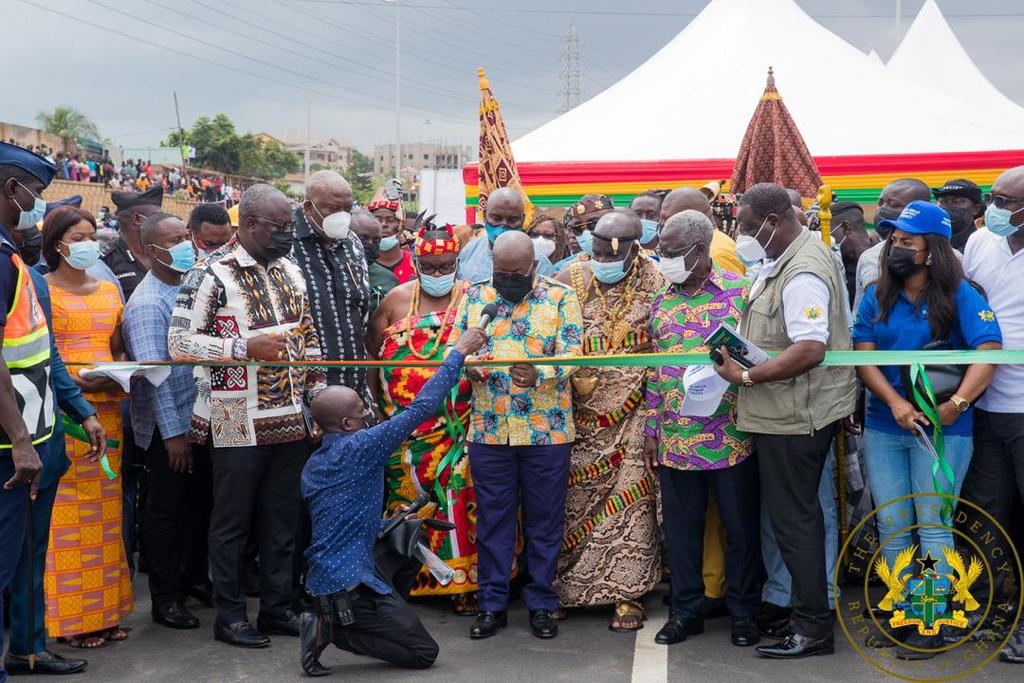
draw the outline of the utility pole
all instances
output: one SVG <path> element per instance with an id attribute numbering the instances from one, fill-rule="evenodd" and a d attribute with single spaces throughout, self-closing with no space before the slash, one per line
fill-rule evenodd
<path id="1" fill-rule="evenodd" d="M 305 133 L 304 168 L 304 180 L 308 180 L 310 172 L 310 135 L 311 113 L 311 107 L 310 100 L 307 98 L 307 112 Z"/>
<path id="2" fill-rule="evenodd" d="M 186 152 L 185 151 L 186 146 L 183 127 L 181 123 L 180 112 L 176 91 L 173 91 L 173 96 L 177 121 L 179 133 L 179 149 L 182 159 L 182 176 L 184 177 L 187 164 Z"/>
<path id="3" fill-rule="evenodd" d="M 400 100 L 401 56 L 401 43 L 400 14 L 401 0 L 386 0 L 384 1 L 395 5 L 395 92 L 394 96 L 395 118 L 395 178 L 402 182 L 401 170 L 402 166 L 401 143 Z"/>
<path id="4" fill-rule="evenodd" d="M 895 25 L 897 45 L 903 36 L 902 21 L 902 0 L 896 0 Z"/>
<path id="5" fill-rule="evenodd" d="M 561 37 L 562 47 L 561 61 L 562 65 L 562 80 L 560 113 L 564 113 L 580 104 L 581 97 L 580 84 L 580 50 L 574 15 L 570 15 L 569 25 L 566 33 Z"/>

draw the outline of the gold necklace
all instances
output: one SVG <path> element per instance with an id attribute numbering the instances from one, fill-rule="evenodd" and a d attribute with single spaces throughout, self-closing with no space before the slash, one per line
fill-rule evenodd
<path id="1" fill-rule="evenodd" d="M 412 339 L 413 335 L 412 318 L 419 312 L 420 284 L 418 279 L 414 285 L 406 320 L 407 325 L 405 345 L 412 355 L 421 360 L 430 360 L 436 352 L 445 333 L 446 327 L 450 327 L 449 318 L 458 298 L 457 283 L 452 287 L 448 305 L 444 311 L 441 320 L 441 325 L 437 331 L 433 332 L 424 330 L 428 336 L 423 346 L 423 352 L 418 352 L 414 347 Z M 433 348 L 427 350 L 432 337 L 434 342 Z"/>
<path id="2" fill-rule="evenodd" d="M 630 329 L 630 324 L 624 317 L 631 309 L 633 298 L 633 285 L 638 269 L 638 259 L 635 259 L 625 282 L 625 288 L 621 305 L 616 308 L 609 308 L 607 300 L 599 285 L 597 278 L 592 276 L 591 285 L 601 304 L 602 310 L 609 312 L 603 326 L 605 335 L 612 343 L 612 348 L 618 348 L 624 340 Z"/>

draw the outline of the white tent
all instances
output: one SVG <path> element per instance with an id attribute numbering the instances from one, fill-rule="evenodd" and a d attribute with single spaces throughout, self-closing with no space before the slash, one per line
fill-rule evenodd
<path id="1" fill-rule="evenodd" d="M 1024 114 L 1024 108 L 1007 97 L 992 84 L 975 64 L 957 38 L 934 0 L 927 0 L 886 66 L 889 71 L 906 79 L 938 91 L 947 92 L 954 89 L 975 103 L 983 104 L 985 108 L 1017 119 Z"/>
<path id="2" fill-rule="evenodd" d="M 813 20 L 792 0 L 712 0 L 687 27 L 642 65 L 600 94 L 515 141 L 512 148 L 517 162 L 566 161 L 643 161 L 665 159 L 728 159 L 734 157 L 764 85 L 768 67 L 773 66 L 780 92 L 814 156 L 919 153 L 1024 149 L 1024 111 L 997 111 L 966 102 L 896 75 Z M 840 88 L 855 95 L 852 99 L 833 96 Z"/>

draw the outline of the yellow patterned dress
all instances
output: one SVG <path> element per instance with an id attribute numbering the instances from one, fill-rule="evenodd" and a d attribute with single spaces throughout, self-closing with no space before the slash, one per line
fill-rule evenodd
<path id="1" fill-rule="evenodd" d="M 66 446 L 71 465 L 60 481 L 53 512 L 44 583 L 47 601 L 46 626 L 49 636 L 72 637 L 116 627 L 133 609 L 133 592 L 123 543 L 122 526 L 122 490 L 120 476 L 112 481 L 106 477 L 99 463 L 91 464 L 83 460 L 90 447 L 86 444 L 66 436 Z M 73 294 L 50 283 L 55 341 L 63 360 L 67 363 L 112 361 L 110 341 L 115 329 L 120 325 L 123 308 L 117 288 L 110 282 L 100 281 L 97 291 L 88 295 Z M 96 392 L 86 394 L 109 438 L 122 441 L 122 428 L 120 402 L 125 396 L 121 393 Z M 121 449 L 107 448 L 111 470 L 121 473 Z M 71 366 L 69 372 L 77 372 L 79 368 Z"/>

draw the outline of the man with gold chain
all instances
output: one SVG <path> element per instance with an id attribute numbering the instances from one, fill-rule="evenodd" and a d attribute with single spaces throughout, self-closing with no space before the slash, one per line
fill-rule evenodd
<path id="1" fill-rule="evenodd" d="M 661 557 L 657 521 L 656 480 L 645 465 L 642 454 L 644 444 L 642 402 L 647 368 L 611 366 L 578 371 L 573 380 L 573 400 L 577 437 L 572 453 L 565 517 L 565 529 L 555 586 L 562 608 L 607 604 L 617 605 L 610 628 L 617 631 L 635 631 L 643 627 L 643 596 L 654 587 L 661 577 Z M 616 210 L 601 217 L 593 228 L 593 259 L 571 265 L 558 279 L 573 286 L 583 309 L 585 354 L 624 354 L 650 351 L 650 318 L 653 300 L 665 283 L 652 260 L 641 254 L 642 223 L 631 211 Z"/>

